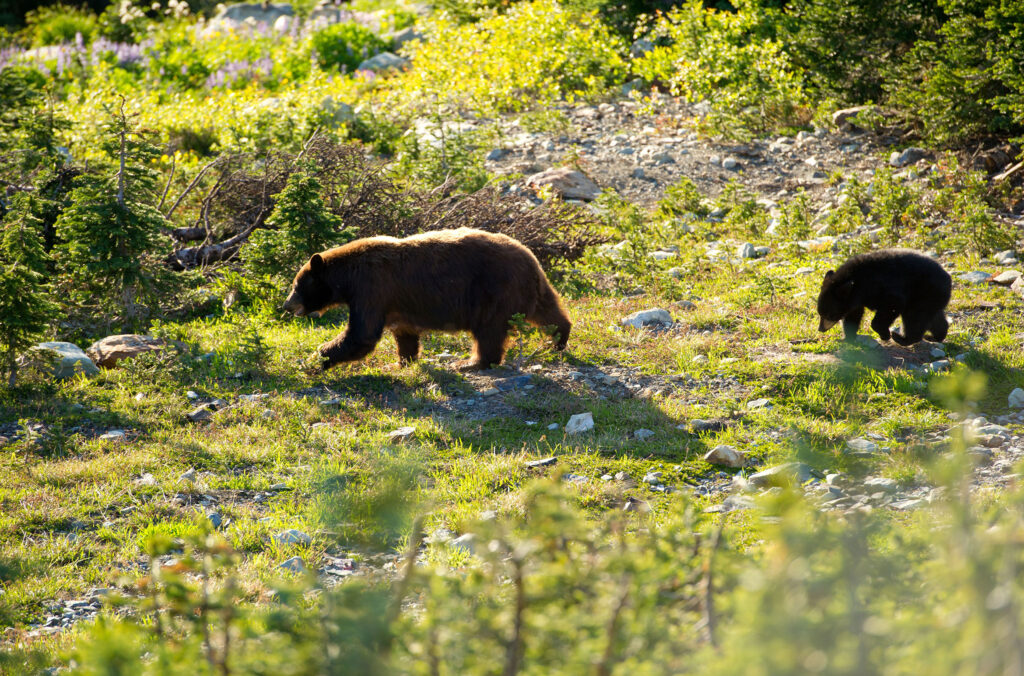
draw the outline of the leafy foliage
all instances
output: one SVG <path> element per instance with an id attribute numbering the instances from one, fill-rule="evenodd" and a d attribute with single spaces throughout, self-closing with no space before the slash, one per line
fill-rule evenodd
<path id="1" fill-rule="evenodd" d="M 353 71 L 364 60 L 383 50 L 386 46 L 385 42 L 369 29 L 352 22 L 331 25 L 314 33 L 310 38 L 313 51 L 321 68 L 335 68 Z"/>

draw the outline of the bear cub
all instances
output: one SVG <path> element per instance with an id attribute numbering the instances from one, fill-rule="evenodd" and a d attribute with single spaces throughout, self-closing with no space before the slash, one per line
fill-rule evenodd
<path id="1" fill-rule="evenodd" d="M 340 363 L 358 360 L 372 352 L 386 328 L 394 334 L 401 363 L 409 363 L 420 355 L 420 334 L 426 331 L 470 331 L 475 340 L 473 358 L 455 365 L 461 369 L 483 369 L 502 362 L 510 318 L 520 313 L 533 325 L 556 327 L 555 347 L 561 351 L 566 345 L 572 325 L 533 253 L 517 241 L 504 235 L 467 228 L 419 234 L 402 239 L 384 236 L 365 238 L 314 255 L 298 272 L 283 308 L 297 316 L 314 315 L 345 304 L 350 309 L 347 331 L 318 348 L 324 370 Z"/>
<path id="2" fill-rule="evenodd" d="M 905 347 L 921 341 L 927 331 L 931 340 L 941 342 L 947 335 L 948 323 L 944 310 L 951 297 L 952 281 L 950 275 L 933 259 L 910 250 L 887 249 L 854 256 L 834 271 L 828 271 L 823 280 L 817 304 L 820 317 L 819 331 L 824 332 L 841 320 L 847 342 L 855 339 L 865 308 L 875 311 L 871 326 L 883 341 L 890 339 Z M 889 330 L 896 317 L 902 317 L 903 333 Z"/>

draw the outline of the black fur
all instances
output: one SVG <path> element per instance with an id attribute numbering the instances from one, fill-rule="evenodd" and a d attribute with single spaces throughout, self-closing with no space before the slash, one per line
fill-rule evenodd
<path id="1" fill-rule="evenodd" d="M 950 299 L 952 284 L 951 276 L 933 259 L 910 250 L 888 249 L 854 256 L 837 269 L 826 273 L 818 299 L 819 330 L 823 332 L 842 320 L 846 340 L 851 341 L 855 339 L 865 308 L 876 311 L 871 325 L 882 340 L 891 339 L 904 347 L 919 342 L 928 331 L 930 340 L 943 341 L 949 326 L 944 310 Z M 903 333 L 888 329 L 898 316 L 902 318 Z"/>

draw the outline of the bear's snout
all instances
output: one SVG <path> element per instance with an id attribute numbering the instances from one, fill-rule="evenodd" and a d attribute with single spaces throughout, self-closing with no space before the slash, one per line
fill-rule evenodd
<path id="1" fill-rule="evenodd" d="M 821 317 L 819 325 L 819 332 L 825 332 L 837 323 L 837 321 L 826 320 L 824 317 Z"/>
<path id="2" fill-rule="evenodd" d="M 283 310 L 290 312 L 296 316 L 300 317 L 307 314 L 304 306 L 297 293 L 292 292 L 285 301 L 282 307 Z"/>

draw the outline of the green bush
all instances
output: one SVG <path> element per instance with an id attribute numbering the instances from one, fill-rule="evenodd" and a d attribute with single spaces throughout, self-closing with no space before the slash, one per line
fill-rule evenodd
<path id="1" fill-rule="evenodd" d="M 56 4 L 35 9 L 26 14 L 27 30 L 34 46 L 56 45 L 76 41 L 76 35 L 80 35 L 85 43 L 91 42 L 98 29 L 98 21 L 95 15 L 89 10 L 63 4 Z"/>
<path id="2" fill-rule="evenodd" d="M 358 24 L 349 22 L 331 25 L 314 33 L 310 39 L 311 46 L 318 62 L 322 68 L 338 69 L 350 72 L 355 70 L 361 62 L 386 48 L 386 43 L 371 30 Z"/>
<path id="3" fill-rule="evenodd" d="M 659 17 L 651 29 L 650 37 L 658 46 L 634 63 L 634 71 L 649 82 L 662 83 L 673 93 L 692 101 L 707 101 L 712 107 L 705 121 L 713 131 L 734 135 L 766 131 L 781 126 L 799 126 L 810 121 L 809 101 L 803 87 L 803 73 L 791 63 L 781 42 L 771 38 L 757 7 L 738 1 L 738 12 L 706 10 L 700 0 L 691 0 Z"/>
<path id="4" fill-rule="evenodd" d="M 401 96 L 411 106 L 437 102 L 454 104 L 466 110 L 483 114 L 524 110 L 556 101 L 591 98 L 623 80 L 626 74 L 625 43 L 593 14 L 578 16 L 552 0 L 517 3 L 507 14 L 490 17 L 475 24 L 460 25 L 441 18 L 426 26 L 430 39 L 412 46 L 414 67 L 394 82 Z"/>

